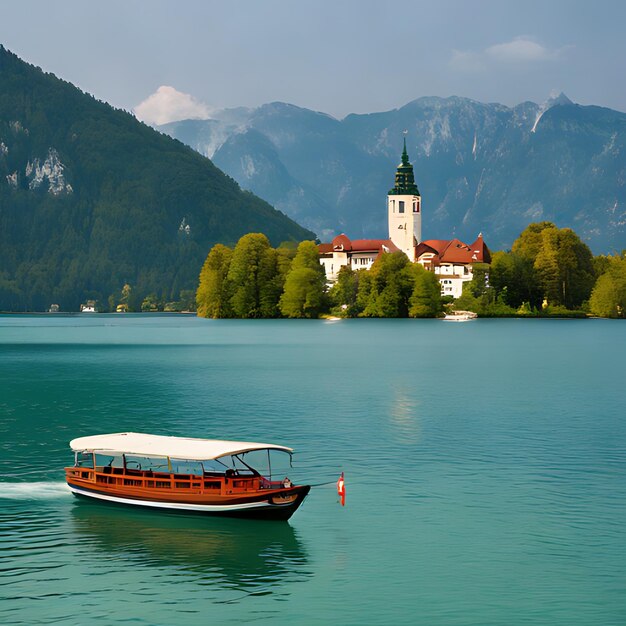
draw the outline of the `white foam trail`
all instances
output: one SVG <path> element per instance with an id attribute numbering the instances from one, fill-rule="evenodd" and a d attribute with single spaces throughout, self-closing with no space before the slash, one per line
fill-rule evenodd
<path id="1" fill-rule="evenodd" d="M 66 483 L 60 482 L 38 482 L 6 483 L 0 482 L 0 499 L 6 499 L 29 500 L 54 499 L 71 495 L 69 488 Z"/>

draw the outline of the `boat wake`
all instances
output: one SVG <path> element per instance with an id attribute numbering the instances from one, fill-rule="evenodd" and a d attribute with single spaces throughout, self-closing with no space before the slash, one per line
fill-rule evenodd
<path id="1" fill-rule="evenodd" d="M 70 496 L 71 492 L 65 482 L 30 482 L 6 483 L 0 482 L 0 499 L 31 500 L 45 500 Z"/>

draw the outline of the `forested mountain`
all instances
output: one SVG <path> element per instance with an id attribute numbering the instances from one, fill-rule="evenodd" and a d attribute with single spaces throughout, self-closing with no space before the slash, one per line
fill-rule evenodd
<path id="1" fill-rule="evenodd" d="M 41 310 L 57 302 L 63 310 L 76 310 L 88 297 L 106 305 L 107 299 L 128 282 L 136 299 L 153 292 L 163 299 L 176 300 L 181 289 L 195 289 L 202 263 L 214 243 L 234 244 L 243 234 L 252 231 L 265 233 L 273 244 L 314 238 L 314 234 L 302 228 L 266 202 L 241 188 L 204 157 L 179 142 L 137 121 L 133 116 L 85 94 L 71 84 L 26 63 L 0 45 L 0 310 Z"/>
<path id="2" fill-rule="evenodd" d="M 365 115 L 350 115 L 342 120 L 283 103 L 273 103 L 249 110 L 243 109 L 220 111 L 211 120 L 174 122 L 160 128 L 206 155 L 244 187 L 252 190 L 327 240 L 342 230 L 354 238 L 387 236 L 385 199 L 401 154 L 403 130 L 407 129 L 407 146 L 423 201 L 423 232 L 424 238 L 473 240 L 481 230 L 492 249 L 508 248 L 529 222 L 547 220 L 574 229 L 597 252 L 626 249 L 626 114 L 600 107 L 576 105 L 562 95 L 541 105 L 527 102 L 511 108 L 497 104 L 484 104 L 464 98 L 420 98 L 397 110 Z"/>

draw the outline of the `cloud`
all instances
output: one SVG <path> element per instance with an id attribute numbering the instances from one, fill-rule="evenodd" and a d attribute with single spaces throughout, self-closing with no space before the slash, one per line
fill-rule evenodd
<path id="1" fill-rule="evenodd" d="M 541 61 L 554 59 L 558 57 L 560 52 L 559 50 L 550 50 L 544 46 L 528 38 L 520 37 L 506 43 L 498 44 L 488 47 L 485 51 L 486 56 L 498 61 L 511 62 Z"/>
<path id="2" fill-rule="evenodd" d="M 527 36 L 520 36 L 508 42 L 492 45 L 481 51 L 465 51 L 453 50 L 449 62 L 450 68 L 462 71 L 478 71 L 485 70 L 496 65 L 512 65 L 529 64 L 556 60 L 561 57 L 567 48 L 550 49 Z"/>
<path id="3" fill-rule="evenodd" d="M 211 109 L 206 105 L 189 94 L 178 91 L 174 87 L 162 85 L 151 95 L 133 109 L 135 116 L 140 120 L 148 124 L 158 125 L 185 119 L 208 119 L 211 115 Z"/>

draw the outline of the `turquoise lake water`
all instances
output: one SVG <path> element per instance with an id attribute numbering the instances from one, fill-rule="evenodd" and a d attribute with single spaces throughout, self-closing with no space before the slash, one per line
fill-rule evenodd
<path id="1" fill-rule="evenodd" d="M 433 320 L 257 321 L 204 320 L 185 316 L 120 315 L 46 316 L 0 316 L 0 624 L 164 624 L 253 623 L 258 624 L 622 625 L 626 623 L 626 323 L 606 320 L 478 320 L 460 324 Z M 128 431 L 283 443 L 297 449 L 290 478 L 297 482 L 321 483 L 346 473 L 347 506 L 340 507 L 334 485 L 317 487 L 288 523 L 223 520 L 141 511 L 75 499 L 63 487 L 63 467 L 73 461 L 67 442 L 80 435 Z"/>

